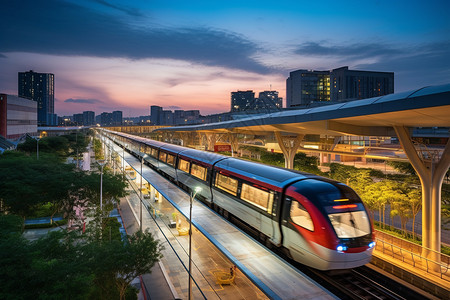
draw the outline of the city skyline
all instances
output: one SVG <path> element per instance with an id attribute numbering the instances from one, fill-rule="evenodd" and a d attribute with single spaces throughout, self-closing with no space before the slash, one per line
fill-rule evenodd
<path id="1" fill-rule="evenodd" d="M 301 1 L 248 1 L 244 3 L 234 1 L 218 4 L 204 1 L 186 2 L 176 1 L 166 2 L 86 1 L 66 1 L 46 0 L 42 1 L 2 1 L 4 26 L 0 31 L 0 60 L 2 67 L 0 74 L 0 92 L 17 95 L 17 74 L 28 70 L 55 74 L 55 112 L 61 116 L 87 111 L 101 112 L 120 110 L 128 117 L 148 114 L 151 105 L 161 106 L 166 109 L 199 110 L 204 115 L 229 111 L 231 92 L 242 90 L 276 90 L 286 100 L 286 80 L 290 72 L 299 69 L 328 70 L 348 65 L 351 69 L 390 72 L 395 72 L 395 93 L 450 81 L 450 23 L 445 15 L 450 6 L 447 1 L 396 1 L 392 3 L 377 1 L 364 4 L 359 1 L 310 3 Z"/>

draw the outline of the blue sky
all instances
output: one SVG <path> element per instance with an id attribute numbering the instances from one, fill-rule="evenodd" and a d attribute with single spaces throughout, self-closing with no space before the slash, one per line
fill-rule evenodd
<path id="1" fill-rule="evenodd" d="M 17 72 L 32 69 L 38 72 L 50 72 L 55 74 L 55 111 L 60 115 L 69 115 L 86 110 L 102 111 L 123 110 L 126 117 L 148 114 L 148 107 L 152 104 L 174 109 L 199 109 L 204 114 L 228 111 L 230 104 L 230 91 L 253 89 L 257 93 L 272 87 L 285 97 L 285 81 L 291 71 L 298 69 L 328 70 L 346 65 L 354 69 L 395 72 L 395 91 L 399 92 L 437 84 L 449 83 L 450 79 L 450 1 L 421 1 L 161 1 L 71 0 L 0 0 L 3 13 L 3 24 L 9 24 L 0 28 L 0 92 L 17 94 Z"/>

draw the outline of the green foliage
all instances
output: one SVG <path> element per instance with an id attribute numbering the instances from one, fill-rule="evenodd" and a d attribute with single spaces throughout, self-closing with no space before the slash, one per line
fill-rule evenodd
<path id="1" fill-rule="evenodd" d="M 319 158 L 315 157 L 308 156 L 304 153 L 299 152 L 295 155 L 294 160 L 294 168 L 295 170 L 299 170 L 303 172 L 307 172 L 319 175 L 320 175 L 324 174 L 319 170 L 318 165 L 318 159 Z"/>
<path id="2" fill-rule="evenodd" d="M 115 217 L 111 217 L 107 218 L 103 219 L 102 231 L 102 235 L 103 239 L 108 241 L 117 240 L 121 241 L 121 236 L 119 228 L 121 227 L 121 225 Z"/>
<path id="3" fill-rule="evenodd" d="M 37 208 L 30 216 L 26 216 L 29 218 L 38 218 L 47 217 L 51 215 L 52 215 L 53 211 L 54 211 L 53 204 L 49 202 L 45 203 L 44 203 L 38 207 Z"/>
<path id="4" fill-rule="evenodd" d="M 8 155 L 10 153 L 0 156 L 0 169 L 4 170 L 0 175 L 0 198 L 5 206 L 8 210 L 23 217 L 31 215 L 38 207 L 44 203 L 51 202 L 66 196 L 68 187 L 71 183 L 67 175 L 73 171 L 73 165 L 62 164 L 55 156 L 48 156 L 39 160 L 35 159 L 23 154 Z"/>
<path id="5" fill-rule="evenodd" d="M 136 290 L 130 287 L 131 280 L 142 274 L 149 273 L 154 264 L 161 258 L 161 247 L 158 241 L 154 240 L 151 234 L 147 232 L 137 234 L 129 237 L 130 242 L 118 240 L 105 241 L 99 240 L 89 240 L 78 232 L 53 231 L 46 236 L 35 241 L 27 241 L 20 235 L 0 235 L 0 242 L 0 299 L 136 299 Z"/>
<path id="6" fill-rule="evenodd" d="M 11 234 L 20 234 L 22 233 L 23 223 L 23 219 L 18 216 L 9 214 L 7 215 L 0 215 L 0 238 L 3 238 Z"/>
<path id="7" fill-rule="evenodd" d="M 405 174 L 412 175 L 416 176 L 416 173 L 412 165 L 408 162 L 391 161 L 387 161 L 387 164 L 391 166 L 397 170 L 398 171 Z"/>
<path id="8" fill-rule="evenodd" d="M 100 174 L 84 172 L 75 169 L 74 165 L 63 163 L 54 156 L 48 155 L 37 160 L 22 153 L 7 153 L 0 156 L 0 169 L 6 171 L 0 173 L 0 198 L 3 202 L 4 207 L 10 212 L 25 217 L 34 215 L 43 205 L 54 214 L 58 212 L 63 213 L 65 217 L 72 217 L 74 213 L 72 208 L 77 205 L 86 206 L 90 204 L 98 205 L 100 200 L 99 194 L 100 186 Z M 106 208 L 112 211 L 113 200 L 125 195 L 126 182 L 122 175 L 114 175 L 106 170 L 103 175 L 103 198 Z"/>
<path id="9" fill-rule="evenodd" d="M 97 160 L 104 159 L 104 155 L 102 149 L 102 144 L 100 140 L 95 138 L 93 140 L 93 146 L 95 155 L 95 159 Z"/>
<path id="10" fill-rule="evenodd" d="M 73 134 L 51 137 L 44 137 L 39 140 L 39 156 L 45 153 L 51 153 L 56 155 L 62 159 L 64 159 L 71 155 L 75 154 L 78 148 L 79 153 L 85 152 L 88 145 L 88 138 L 83 134 L 79 133 L 77 134 Z M 37 140 L 32 138 L 28 138 L 24 143 L 18 145 L 17 148 L 19 150 L 30 154 L 32 153 L 36 153 L 37 149 Z"/>

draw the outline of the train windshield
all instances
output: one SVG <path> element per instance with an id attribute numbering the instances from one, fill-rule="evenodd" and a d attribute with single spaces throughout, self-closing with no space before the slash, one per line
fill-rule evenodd
<path id="1" fill-rule="evenodd" d="M 370 222 L 364 207 L 361 201 L 355 192 L 347 186 L 339 184 L 337 186 L 340 191 L 340 197 L 331 197 L 326 208 L 327 214 L 336 233 L 339 238 L 354 238 L 367 235 L 371 233 L 371 229 Z"/>
<path id="2" fill-rule="evenodd" d="M 328 215 L 332 225 L 336 233 L 339 238 L 353 238 L 367 235 L 371 233 L 370 224 L 366 213 L 363 209 L 362 211 L 342 212 Z"/>
<path id="3" fill-rule="evenodd" d="M 297 191 L 305 196 L 317 205 L 322 207 L 327 215 L 336 233 L 339 238 L 354 238 L 364 236 L 371 233 L 371 228 L 370 221 L 363 204 L 358 195 L 352 189 L 345 185 L 341 184 L 331 184 L 326 182 L 315 180 L 305 180 L 295 184 L 298 189 Z"/>

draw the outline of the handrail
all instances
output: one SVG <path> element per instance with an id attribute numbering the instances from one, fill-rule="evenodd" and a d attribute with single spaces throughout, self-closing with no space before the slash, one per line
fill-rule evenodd
<path id="1" fill-rule="evenodd" d="M 439 273 L 439 277 L 444 280 L 450 281 L 449 263 L 450 259 L 450 256 L 440 253 L 405 240 L 377 230 L 376 243 L 376 251 L 381 244 L 381 253 L 388 255 L 390 251 L 392 257 L 399 259 L 404 263 L 407 263 L 424 271 L 432 275 Z M 422 256 L 422 250 L 426 250 L 429 252 L 433 252 L 440 255 L 441 262 Z M 391 239 L 391 242 L 386 240 Z M 447 262 L 442 262 L 443 260 Z"/>

